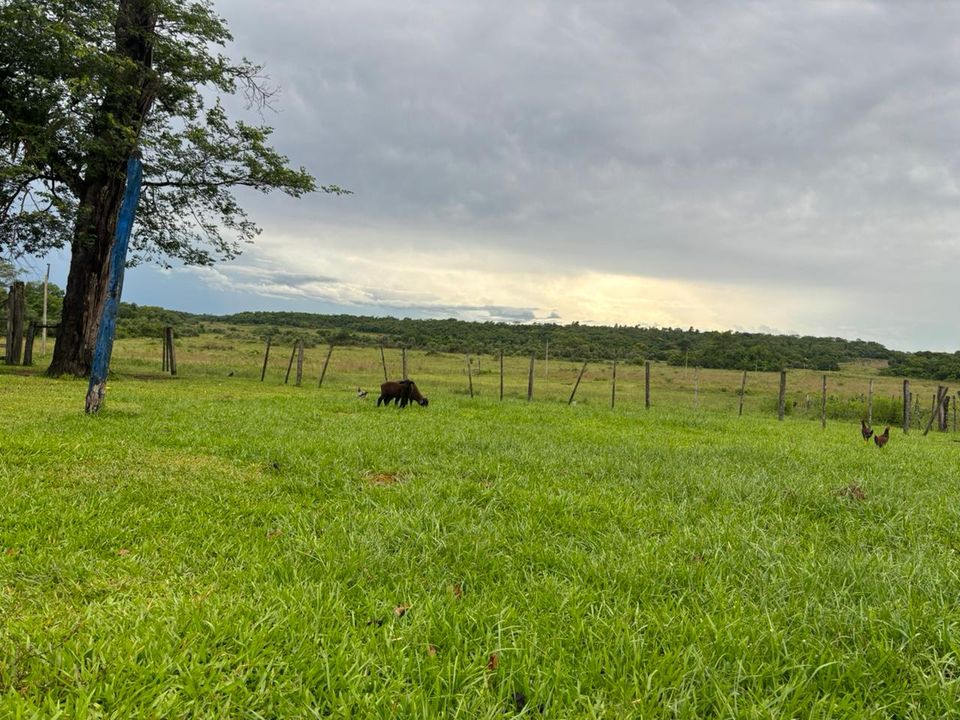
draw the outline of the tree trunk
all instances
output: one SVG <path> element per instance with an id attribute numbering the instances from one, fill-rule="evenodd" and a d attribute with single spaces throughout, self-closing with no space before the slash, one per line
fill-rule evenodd
<path id="1" fill-rule="evenodd" d="M 58 336 L 48 374 L 54 376 L 69 374 L 80 376 L 89 374 L 102 310 L 106 297 L 111 249 L 114 242 L 117 217 L 124 193 L 126 164 L 155 99 L 157 79 L 152 69 L 154 30 L 157 20 L 155 0 L 117 0 L 118 11 L 115 29 L 117 55 L 133 61 L 107 90 L 99 109 L 91 124 L 91 135 L 99 141 L 85 159 L 86 173 L 79 196 L 77 220 L 71 245 L 71 261 Z"/>
<path id="2" fill-rule="evenodd" d="M 48 374 L 54 376 L 65 374 L 84 376 L 89 374 L 103 305 L 106 298 L 110 253 L 113 244 L 117 215 L 122 199 L 124 183 L 123 172 L 120 176 L 87 193 L 80 208 L 78 224 L 71 247 L 71 261 L 58 334 Z"/>

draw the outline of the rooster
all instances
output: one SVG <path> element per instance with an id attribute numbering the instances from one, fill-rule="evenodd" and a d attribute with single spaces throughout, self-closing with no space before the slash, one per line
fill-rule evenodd
<path id="1" fill-rule="evenodd" d="M 861 433 L 864 441 L 869 441 L 869 440 L 873 434 L 873 431 L 862 418 L 861 423 Z"/>
<path id="2" fill-rule="evenodd" d="M 358 399 L 362 399 L 366 398 L 367 394 L 367 391 L 362 390 L 359 386 L 357 389 L 357 395 Z"/>
<path id="3" fill-rule="evenodd" d="M 883 433 L 875 435 L 874 438 L 875 444 L 880 448 L 884 447 L 887 443 L 889 439 L 889 434 L 890 428 L 886 427 Z"/>

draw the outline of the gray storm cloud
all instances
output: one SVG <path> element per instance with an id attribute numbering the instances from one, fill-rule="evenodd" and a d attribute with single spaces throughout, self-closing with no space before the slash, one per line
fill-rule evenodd
<path id="1" fill-rule="evenodd" d="M 837 293 L 828 315 L 805 316 L 799 303 L 793 327 L 862 334 L 898 344 L 951 344 L 958 327 L 936 300 L 953 287 L 960 246 L 957 233 L 960 159 L 955 140 L 960 130 L 960 6 L 945 4 L 846 2 L 448 2 L 349 2 L 223 0 L 217 5 L 237 37 L 230 51 L 262 61 L 281 92 L 278 115 L 268 116 L 279 148 L 327 182 L 336 182 L 356 191 L 349 198 L 245 198 L 265 230 L 262 246 L 269 249 L 271 236 L 300 237 L 311 253 L 460 251 L 491 272 L 486 253 L 512 253 L 521 271 L 616 273 L 696 283 L 719 283 L 758 288 L 755 318 L 729 317 L 726 326 L 765 323 L 762 295 L 771 284 L 798 293 Z M 514 307 L 513 298 L 489 298 L 491 306 Z M 322 269 L 340 278 L 337 266 Z"/>

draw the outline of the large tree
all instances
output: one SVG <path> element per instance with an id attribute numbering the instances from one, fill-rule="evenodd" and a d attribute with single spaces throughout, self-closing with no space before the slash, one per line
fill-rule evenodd
<path id="1" fill-rule="evenodd" d="M 220 51 L 231 38 L 225 23 L 206 0 L 0 0 L 0 252 L 40 254 L 69 244 L 71 261 L 57 342 L 49 373 L 83 375 L 89 371 L 99 318 L 105 298 L 109 259 L 129 155 L 138 150 L 144 162 L 143 192 L 131 246 L 131 262 L 149 260 L 203 265 L 234 257 L 259 231 L 237 202 L 231 189 L 245 187 L 265 192 L 278 189 L 295 197 L 318 188 L 304 167 L 294 168 L 269 145 L 270 128 L 229 118 L 222 99 L 239 94 L 259 110 L 269 106 L 272 91 L 262 83 L 261 67 L 247 60 L 233 61 Z M 336 186 L 321 186 L 323 192 L 344 192 Z"/>

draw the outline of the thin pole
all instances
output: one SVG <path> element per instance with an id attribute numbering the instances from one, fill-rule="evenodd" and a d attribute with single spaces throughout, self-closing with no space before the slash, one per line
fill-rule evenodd
<path id="1" fill-rule="evenodd" d="M 384 376 L 384 382 L 388 381 L 387 367 L 386 365 L 384 352 L 383 341 L 380 344 L 380 351 L 381 357 Z"/>
<path id="2" fill-rule="evenodd" d="M 745 392 L 745 388 L 747 377 L 747 371 L 744 369 L 743 373 L 739 397 L 739 405 L 738 416 L 742 416 L 743 412 L 744 398 Z"/>
<path id="3" fill-rule="evenodd" d="M 322 369 L 318 382 L 318 388 L 321 388 L 333 350 L 334 346 L 332 343 L 329 346 L 328 351 Z"/>
<path id="4" fill-rule="evenodd" d="M 617 365 L 616 359 L 613 363 L 612 374 L 611 404 L 611 409 L 615 409 L 616 391 Z"/>
<path id="5" fill-rule="evenodd" d="M 695 368 L 694 381 L 694 407 L 699 409 L 699 367 Z"/>
<path id="6" fill-rule="evenodd" d="M 651 405 L 650 388 L 651 362 L 648 359 L 645 363 L 645 408 L 649 409 Z"/>
<path id="7" fill-rule="evenodd" d="M 469 354 L 466 354 L 465 357 L 466 368 L 468 379 L 469 392 L 470 398 L 474 398 L 472 379 L 472 375 L 470 359 Z"/>
<path id="8" fill-rule="evenodd" d="M 584 362 L 576 381 L 570 397 L 568 401 L 568 405 L 571 405 L 573 401 L 583 375 L 587 366 L 587 361 Z"/>
<path id="9" fill-rule="evenodd" d="M 545 354 L 544 377 L 547 378 L 548 376 L 549 352 L 549 339 L 547 339 L 545 343 Z"/>
<path id="10" fill-rule="evenodd" d="M 46 356 L 47 322 L 48 324 L 48 285 L 50 268 L 50 264 L 47 263 L 43 289 L 44 289 L 43 300 L 42 320 L 41 343 L 41 355 Z"/>
<path id="11" fill-rule="evenodd" d="M 402 379 L 408 379 L 407 366 L 406 347 L 402 347 Z"/>
<path id="12" fill-rule="evenodd" d="M 905 435 L 909 432 L 910 422 L 911 396 L 909 380 L 905 379 L 903 382 L 903 393 L 902 397 L 903 401 L 903 431 Z"/>
<path id="13" fill-rule="evenodd" d="M 295 386 L 300 387 L 302 383 L 303 369 L 305 346 L 303 339 L 299 339 L 297 344 L 298 348 L 297 355 L 297 369 Z"/>
<path id="14" fill-rule="evenodd" d="M 785 413 L 786 378 L 787 373 L 784 369 L 780 373 L 779 397 L 778 402 L 778 420 L 783 422 Z"/>
<path id="15" fill-rule="evenodd" d="M 499 400 L 502 401 L 504 392 L 504 353 L 501 349 L 499 356 L 500 379 L 499 388 Z"/>
<path id="16" fill-rule="evenodd" d="M 535 354 L 531 354 L 528 378 L 528 387 L 527 400 L 528 402 L 532 400 L 533 392 L 534 376 L 534 372 Z"/>
<path id="17" fill-rule="evenodd" d="M 285 377 L 284 384 L 287 385 L 291 371 L 296 353 L 297 349 L 297 343 L 295 343 L 292 350 Z"/>
<path id="18" fill-rule="evenodd" d="M 165 372 L 168 370 L 168 353 L 167 344 L 166 329 L 164 328 L 162 335 L 162 371 Z"/>
<path id="19" fill-rule="evenodd" d="M 821 425 L 825 430 L 826 424 L 827 391 L 827 375 L 824 373 L 822 380 L 821 416 Z"/>
<path id="20" fill-rule="evenodd" d="M 272 336 L 268 336 L 266 342 L 266 346 L 264 358 L 262 368 L 260 381 L 263 382 L 267 368 L 270 351 L 271 346 Z"/>
<path id="21" fill-rule="evenodd" d="M 868 386 L 867 413 L 867 425 L 872 427 L 873 394 L 874 386 L 874 380 L 870 378 Z"/>

